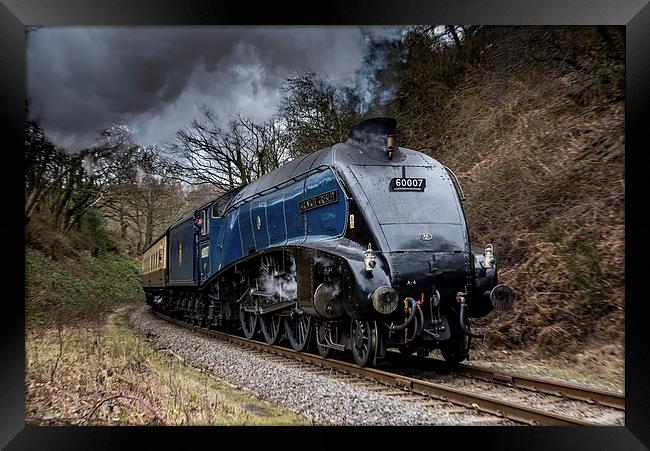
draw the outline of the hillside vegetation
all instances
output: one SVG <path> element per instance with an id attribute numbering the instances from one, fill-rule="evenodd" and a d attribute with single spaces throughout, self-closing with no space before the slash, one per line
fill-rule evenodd
<path id="1" fill-rule="evenodd" d="M 111 236 L 100 223 L 82 223 L 80 229 L 64 234 L 51 227 L 48 216 L 44 214 L 28 225 L 25 255 L 26 263 L 26 316 L 28 328 L 39 327 L 58 327 L 71 324 L 81 325 L 91 323 L 95 324 L 105 320 L 107 314 L 120 306 L 129 305 L 139 305 L 143 299 L 140 274 L 141 266 L 139 259 L 128 258 L 119 252 L 111 242 Z M 106 251 L 107 245 L 112 251 Z"/>
<path id="2" fill-rule="evenodd" d="M 500 280 L 512 286 L 520 296 L 512 312 L 495 313 L 477 323 L 487 331 L 490 345 L 533 350 L 542 355 L 573 354 L 592 345 L 622 358 L 624 322 L 624 45 L 622 30 L 597 27 L 524 27 L 508 29 L 486 27 L 480 32 L 487 45 L 472 42 L 473 48 L 458 47 L 447 50 L 444 68 L 456 64 L 454 83 L 440 90 L 441 75 L 425 80 L 416 65 L 403 67 L 404 98 L 394 107 L 407 147 L 420 148 L 446 164 L 457 173 L 468 200 L 464 204 L 473 244 L 494 244 L 500 268 Z M 434 110 L 423 111 L 411 103 L 407 86 L 420 80 L 418 96 L 429 94 L 438 101 Z"/>

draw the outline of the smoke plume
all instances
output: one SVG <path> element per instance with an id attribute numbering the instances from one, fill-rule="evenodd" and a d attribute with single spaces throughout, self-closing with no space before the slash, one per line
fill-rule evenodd
<path id="1" fill-rule="evenodd" d="M 77 149 L 93 145 L 102 130 L 116 124 L 129 124 L 139 145 L 154 145 L 166 142 L 195 117 L 199 107 L 205 105 L 227 117 L 237 113 L 258 122 L 270 119 L 276 112 L 282 96 L 281 86 L 287 77 L 311 70 L 328 83 L 357 87 L 366 105 L 384 101 L 391 96 L 391 87 L 375 77 L 375 70 L 388 67 L 393 44 L 399 40 L 404 27 L 210 27 L 43 27 L 27 33 L 27 91 L 31 118 L 40 121 L 48 138 L 61 147 Z"/>

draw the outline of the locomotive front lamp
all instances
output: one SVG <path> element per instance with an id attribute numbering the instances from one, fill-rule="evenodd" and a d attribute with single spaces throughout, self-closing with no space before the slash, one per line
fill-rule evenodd
<path id="1" fill-rule="evenodd" d="M 376 266 L 376 258 L 371 246 L 370 242 L 368 245 L 368 249 L 364 252 L 364 260 L 365 270 L 368 272 L 372 272 Z"/>
<path id="2" fill-rule="evenodd" d="M 487 269 L 489 269 L 493 268 L 496 262 L 495 258 L 494 257 L 493 248 L 492 244 L 487 244 L 485 248 L 484 259 L 482 263 L 482 266 Z"/>
<path id="3" fill-rule="evenodd" d="M 388 158 L 388 159 L 392 159 L 395 143 L 395 136 L 392 135 L 388 135 L 387 138 L 386 150 Z"/>

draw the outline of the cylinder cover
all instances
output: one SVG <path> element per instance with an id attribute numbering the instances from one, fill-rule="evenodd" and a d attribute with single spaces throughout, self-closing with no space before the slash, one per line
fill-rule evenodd
<path id="1" fill-rule="evenodd" d="M 316 289 L 314 295 L 314 307 L 317 313 L 323 318 L 332 319 L 340 316 L 344 313 L 343 300 L 341 294 L 341 290 L 339 284 L 329 283 L 321 283 Z"/>

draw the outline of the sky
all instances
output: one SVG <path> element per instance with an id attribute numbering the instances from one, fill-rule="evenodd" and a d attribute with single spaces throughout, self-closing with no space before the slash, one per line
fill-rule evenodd
<path id="1" fill-rule="evenodd" d="M 27 94 L 31 118 L 40 122 L 47 137 L 57 145 L 72 150 L 93 146 L 100 131 L 114 124 L 129 124 L 137 143 L 147 146 L 167 143 L 198 114 L 199 107 L 205 105 L 227 117 L 237 112 L 257 122 L 268 120 L 277 112 L 285 78 L 312 70 L 325 81 L 343 86 L 368 87 L 368 68 L 363 63 L 368 40 L 395 40 L 401 38 L 406 27 L 285 27 L 212 26 L 208 27 L 43 27 L 27 33 Z"/>

